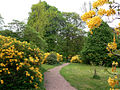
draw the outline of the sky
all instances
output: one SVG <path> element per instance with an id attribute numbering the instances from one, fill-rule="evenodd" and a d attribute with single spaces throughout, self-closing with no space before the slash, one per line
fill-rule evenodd
<path id="1" fill-rule="evenodd" d="M 6 24 L 10 22 L 14 19 L 21 21 L 27 21 L 27 19 L 29 15 L 28 13 L 32 10 L 31 9 L 32 5 L 38 3 L 39 1 L 40 0 L 0 0 L 0 13 L 4 19 L 4 20 Z M 41 1 L 45 1 L 50 5 L 55 6 L 59 10 L 63 12 L 75 12 L 79 14 L 81 14 L 81 8 L 84 2 L 90 3 L 88 2 L 91 1 L 92 3 L 97 0 L 41 0 Z M 120 0 L 115 0 L 118 1 L 120 2 Z M 117 22 L 113 23 L 116 24 L 116 23 Z"/>
<path id="2" fill-rule="evenodd" d="M 6 23 L 10 22 L 14 19 L 22 21 L 28 20 L 27 19 L 29 15 L 28 13 L 32 10 L 31 9 L 32 5 L 38 3 L 39 1 L 40 0 L 0 0 L 0 13 L 4 19 L 5 23 Z M 79 14 L 80 14 L 81 10 L 80 8 L 83 3 L 86 2 L 93 1 L 95 0 L 41 0 L 41 1 L 45 1 L 50 5 L 54 6 L 58 8 L 58 10 L 65 12 L 75 12 Z"/>

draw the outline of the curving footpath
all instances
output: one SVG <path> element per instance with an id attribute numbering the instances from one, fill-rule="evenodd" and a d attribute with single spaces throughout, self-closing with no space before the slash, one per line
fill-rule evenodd
<path id="1" fill-rule="evenodd" d="M 69 64 L 70 63 L 66 63 L 64 64 L 63 64 L 52 69 L 51 69 L 44 73 L 45 82 L 45 86 L 46 90 L 77 90 L 69 84 L 60 74 L 59 71 L 60 73 L 61 68 Z"/>

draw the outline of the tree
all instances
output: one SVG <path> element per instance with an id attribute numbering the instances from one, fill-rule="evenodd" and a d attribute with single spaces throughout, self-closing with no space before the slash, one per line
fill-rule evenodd
<path id="1" fill-rule="evenodd" d="M 49 18 L 48 11 L 49 6 L 50 7 L 45 1 L 43 2 L 39 2 L 39 3 L 32 6 L 32 9 L 31 7 L 32 12 L 29 13 L 28 24 L 28 25 L 33 27 L 37 32 L 40 32 L 40 34 L 43 38 L 43 33 L 45 28 L 48 23 L 49 25 L 49 23 L 48 19 L 49 21 L 48 16 Z"/>
<path id="2" fill-rule="evenodd" d="M 51 51 L 58 51 L 55 49 L 57 42 L 57 41 L 59 38 L 59 36 L 58 35 L 61 30 L 63 30 L 64 25 L 65 21 L 65 20 L 61 12 L 57 10 L 57 8 L 51 6 L 48 11 L 49 11 L 49 15 L 50 13 L 48 20 L 49 18 L 49 24 L 46 25 L 45 29 L 44 38 L 46 41 L 48 45 L 48 49 L 46 50 Z"/>
<path id="3" fill-rule="evenodd" d="M 35 30 L 33 30 L 35 29 L 29 26 L 25 26 L 27 27 L 23 30 L 22 34 L 23 32 L 23 35 L 21 39 L 22 41 L 26 41 L 33 44 L 34 45 L 35 45 L 41 49 L 41 50 L 46 51 L 47 44 L 45 40 L 40 36 L 39 32 L 38 32 Z"/>
<path id="4" fill-rule="evenodd" d="M 5 25 L 6 29 L 18 32 L 23 31 L 25 28 L 25 23 L 21 21 L 13 19 L 12 22 L 8 23 L 8 25 Z"/>
<path id="5" fill-rule="evenodd" d="M 28 25 L 32 27 L 38 32 L 39 32 L 40 36 L 46 41 L 48 46 L 47 50 L 48 52 L 51 51 L 55 51 L 56 40 L 57 36 L 56 36 L 58 32 L 62 27 L 62 23 L 64 18 L 62 16 L 61 12 L 56 9 L 58 8 L 48 5 L 44 0 L 43 2 L 39 2 L 38 4 L 33 5 L 31 9 L 32 9 L 32 11 L 29 16 L 28 21 Z"/>
<path id="6" fill-rule="evenodd" d="M 3 30 L 3 26 L 4 22 L 3 18 L 0 13 L 0 30 Z"/>
<path id="7" fill-rule="evenodd" d="M 87 64 L 102 65 L 108 65 L 106 64 L 110 65 L 110 63 L 105 63 L 109 61 L 110 62 L 109 60 L 111 60 L 107 53 L 108 53 L 107 48 L 106 50 L 106 45 L 107 43 L 112 41 L 113 40 L 113 36 L 112 29 L 106 24 L 108 23 L 102 22 L 101 26 L 98 28 L 92 30 L 93 32 L 92 36 L 90 32 L 88 33 L 88 37 L 85 45 L 83 50 L 82 51 L 82 55 L 83 61 Z"/>
<path id="8" fill-rule="evenodd" d="M 28 19 L 28 25 L 29 25 L 34 28 L 37 32 L 39 32 L 41 37 L 43 37 L 47 43 L 48 47 L 47 50 L 48 52 L 53 51 L 60 52 L 60 54 L 64 54 L 64 56 L 68 57 L 69 53 L 70 54 L 74 55 L 76 53 L 80 52 L 81 48 L 82 48 L 83 38 L 83 33 L 81 29 L 83 25 L 82 24 L 82 20 L 81 20 L 79 15 L 75 13 L 62 13 L 55 7 L 49 5 L 45 2 L 41 2 L 41 3 L 36 4 L 32 6 L 32 11 Z M 77 42 L 79 37 L 80 40 L 78 40 L 81 42 Z M 79 43 L 80 46 L 75 46 Z M 76 45 L 76 42 L 78 43 Z M 76 48 L 78 49 L 75 49 Z M 73 53 L 74 51 L 74 54 Z"/>
<path id="9" fill-rule="evenodd" d="M 83 22 L 84 23 L 81 19 L 79 15 L 80 14 L 78 14 L 74 12 L 63 12 L 63 15 L 66 21 L 67 22 L 71 24 L 75 27 L 79 28 L 80 29 L 84 28 Z"/>
<path id="10" fill-rule="evenodd" d="M 17 20 L 13 20 L 10 24 L 9 22 L 7 26 L 6 24 L 6 30 L 4 30 L 0 31 L 0 34 L 4 36 L 10 36 L 17 39 L 21 41 L 26 41 L 33 44 L 34 45 L 38 46 L 41 50 L 45 50 L 47 45 L 45 40 L 40 36 L 39 32 L 37 32 L 34 28 L 29 26 L 23 22 Z"/>
<path id="11" fill-rule="evenodd" d="M 64 12 L 63 15 L 65 19 L 65 24 L 62 30 L 60 30 L 58 35 L 59 37 L 59 39 L 57 41 L 56 48 L 58 49 L 55 49 L 66 57 L 66 60 L 68 60 L 68 56 L 70 55 L 73 56 L 77 54 L 79 54 L 82 49 L 82 47 L 84 43 L 84 38 L 85 32 L 79 28 L 82 28 L 81 20 L 78 14 L 74 13 L 68 13 Z"/>

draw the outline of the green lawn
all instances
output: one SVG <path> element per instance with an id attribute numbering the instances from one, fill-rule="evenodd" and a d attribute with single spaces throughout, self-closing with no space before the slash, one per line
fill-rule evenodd
<path id="1" fill-rule="evenodd" d="M 81 64 L 71 64 L 67 66 L 62 68 L 60 72 L 63 77 L 73 86 L 78 90 L 109 90 L 110 88 L 108 84 L 107 80 L 110 75 L 106 72 L 104 71 L 105 67 L 99 67 L 87 65 Z M 97 68 L 97 73 L 100 77 L 100 79 L 95 79 L 91 78 L 93 77 L 93 69 L 96 68 Z M 108 70 L 111 70 L 111 68 L 108 68 Z M 116 88 L 120 88 L 120 86 L 118 87 Z M 120 72 L 120 69 L 119 70 Z"/>
<path id="2" fill-rule="evenodd" d="M 42 67 L 47 71 L 49 69 L 51 69 L 55 67 L 56 66 L 58 65 L 52 65 L 42 64 Z"/>
<path id="3" fill-rule="evenodd" d="M 58 64 L 51 65 L 45 64 L 40 65 L 46 70 L 44 71 L 46 71 L 55 67 L 61 65 L 65 63 L 66 62 L 61 62 Z"/>

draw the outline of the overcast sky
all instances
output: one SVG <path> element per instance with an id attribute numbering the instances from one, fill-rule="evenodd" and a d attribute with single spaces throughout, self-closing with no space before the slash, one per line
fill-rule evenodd
<path id="1" fill-rule="evenodd" d="M 4 19 L 5 23 L 9 23 L 10 22 L 14 19 L 22 21 L 28 20 L 27 19 L 29 15 L 27 14 L 31 11 L 31 7 L 34 3 L 35 4 L 39 2 L 39 0 L 0 0 L 0 13 Z M 97 0 L 41 0 L 41 1 L 45 1 L 50 5 L 54 6 L 58 8 L 58 10 L 66 12 L 75 12 L 79 14 L 81 14 L 81 10 L 80 8 L 83 4 L 85 2 L 89 3 L 89 1 L 91 1 L 92 3 Z M 120 0 L 115 0 L 118 1 L 120 2 Z"/>
<path id="2" fill-rule="evenodd" d="M 34 4 L 38 3 L 40 1 L 38 0 L 0 0 L 0 13 L 4 19 L 4 20 L 6 23 L 10 22 L 14 19 L 16 19 L 22 21 L 26 20 L 28 18 L 28 14 L 31 10 L 31 6 Z M 45 1 L 50 5 L 54 6 L 58 8 L 58 10 L 66 12 L 75 12 L 79 14 L 80 14 L 80 10 L 81 12 L 80 8 L 81 6 L 84 2 L 95 1 L 93 0 L 43 0 L 41 1 Z"/>

